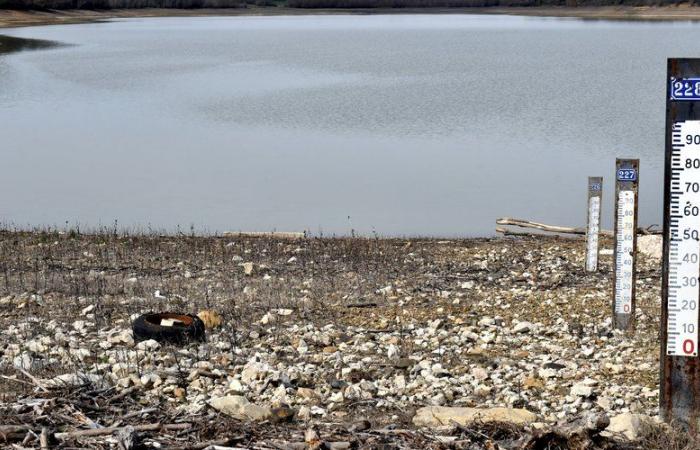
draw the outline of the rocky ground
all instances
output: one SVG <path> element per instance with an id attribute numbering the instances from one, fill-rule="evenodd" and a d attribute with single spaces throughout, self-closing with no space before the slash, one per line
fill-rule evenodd
<path id="1" fill-rule="evenodd" d="M 667 448 L 694 448 L 693 444 L 658 427 L 658 337 L 660 306 L 660 265 L 648 240 L 642 244 L 651 249 L 638 258 L 636 331 L 627 335 L 610 327 L 612 242 L 603 239 L 600 272 L 584 273 L 584 241 L 541 237 L 461 240 L 307 239 L 125 235 L 104 232 L 86 236 L 75 232 L 0 233 L 0 336 L 0 443 L 21 447 L 68 448 L 323 448 L 651 448 L 659 441 Z M 207 341 L 179 346 L 150 340 L 134 343 L 131 321 L 147 311 L 207 312 Z"/>

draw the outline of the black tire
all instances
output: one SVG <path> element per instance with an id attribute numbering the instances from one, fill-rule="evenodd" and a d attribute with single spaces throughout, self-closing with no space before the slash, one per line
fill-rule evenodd
<path id="1" fill-rule="evenodd" d="M 134 340 L 138 342 L 144 340 L 153 339 L 160 342 L 165 342 L 182 344 L 192 341 L 200 341 L 205 339 L 205 326 L 201 319 L 195 315 L 187 314 L 167 313 L 149 313 L 139 316 L 133 323 L 132 328 Z M 161 325 L 161 319 L 174 319 L 182 323 L 182 325 L 165 326 Z"/>

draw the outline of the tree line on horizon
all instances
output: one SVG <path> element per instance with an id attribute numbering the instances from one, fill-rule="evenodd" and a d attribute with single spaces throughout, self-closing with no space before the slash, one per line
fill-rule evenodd
<path id="1" fill-rule="evenodd" d="M 455 7 L 493 7 L 578 6 L 659 6 L 681 3 L 676 0 L 0 0 L 0 9 L 39 10 L 62 9 L 91 9 L 96 10 L 154 8 L 175 8 L 186 9 L 209 8 L 245 8 L 250 5 L 263 6 L 284 6 L 292 8 L 330 8 L 403 8 L 436 7 L 446 8 Z"/>
<path id="2" fill-rule="evenodd" d="M 99 10 L 122 9 L 161 8 L 193 9 L 210 8 L 243 8 L 247 6 L 246 0 L 0 0 L 0 9 L 27 10 L 37 10 L 41 11 L 50 10 Z M 273 4 L 268 0 L 258 0 L 259 6 L 268 6 Z"/>

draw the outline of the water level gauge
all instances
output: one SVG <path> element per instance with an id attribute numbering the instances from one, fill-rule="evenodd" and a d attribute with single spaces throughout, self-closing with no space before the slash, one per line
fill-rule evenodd
<path id="1" fill-rule="evenodd" d="M 616 164 L 616 186 L 615 229 L 614 284 L 613 314 L 615 327 L 626 330 L 634 327 L 635 311 L 635 260 L 637 217 L 637 200 L 639 169 L 639 159 L 617 159 Z"/>
<path id="2" fill-rule="evenodd" d="M 586 255 L 586 271 L 591 272 L 596 272 L 598 267 L 599 245 L 599 238 L 601 215 L 602 187 L 603 180 L 602 177 L 588 177 L 588 212 L 587 231 L 586 236 L 587 240 Z"/>

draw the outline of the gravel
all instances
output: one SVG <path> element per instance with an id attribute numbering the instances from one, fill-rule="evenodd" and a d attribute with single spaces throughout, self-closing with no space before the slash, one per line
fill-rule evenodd
<path id="1" fill-rule="evenodd" d="M 611 256 L 602 255 L 599 273 L 584 273 L 584 241 L 549 238 L 521 238 L 438 241 L 434 240 L 330 239 L 281 240 L 228 237 L 87 236 L 55 233 L 4 233 L 0 246 L 5 275 L 0 280 L 0 324 L 5 345 L 0 351 L 0 374 L 23 380 L 22 370 L 41 380 L 74 384 L 82 380 L 113 386 L 118 391 L 136 389 L 139 407 L 161 407 L 183 418 L 219 413 L 227 405 L 234 416 L 272 421 L 274 407 L 296 414 L 289 428 L 369 421 L 373 427 L 415 427 L 411 419 L 419 407 L 508 408 L 530 412 L 536 427 L 549 427 L 594 414 L 617 415 L 629 412 L 658 421 L 658 334 L 660 306 L 660 272 L 658 260 L 641 254 L 638 264 L 636 333 L 627 334 L 611 329 Z M 150 311 L 198 312 L 208 310 L 221 317 L 216 326 L 208 328 L 206 342 L 176 346 L 151 340 L 135 343 L 130 323 L 138 314 Z M 4 379 L 0 383 L 1 399 L 10 406 L 32 394 L 25 384 Z M 91 416 L 96 423 L 106 422 L 98 413 Z M 602 249 L 612 244 L 602 239 Z"/>

